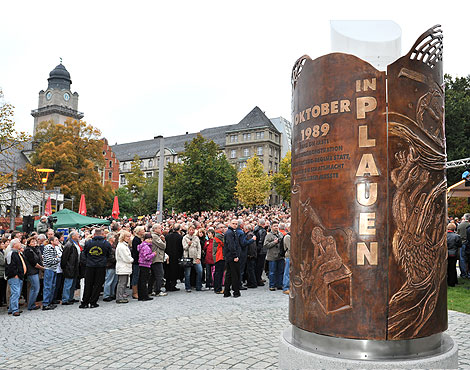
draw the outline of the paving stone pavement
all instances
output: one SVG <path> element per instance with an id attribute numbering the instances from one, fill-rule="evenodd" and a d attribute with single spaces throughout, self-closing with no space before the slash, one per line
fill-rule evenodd
<path id="1" fill-rule="evenodd" d="M 56 310 L 25 312 L 19 317 L 8 316 L 5 309 L 0 309 L 0 338 L 4 338 L 0 351 L 0 368 L 90 368 L 94 369 L 111 368 L 159 368 L 176 369 L 215 368 L 219 369 L 238 368 L 278 368 L 278 342 L 281 331 L 288 326 L 288 297 L 280 291 L 270 292 L 265 286 L 253 290 L 243 291 L 240 298 L 225 298 L 210 291 L 186 293 L 183 288 L 164 297 L 157 297 L 147 302 L 132 300 L 129 304 L 119 305 L 114 302 L 100 302 L 100 308 L 80 310 L 76 304 L 72 306 L 59 306 Z M 470 324 L 470 315 L 449 311 L 449 332 L 459 345 L 459 368 L 470 368 L 470 341 L 468 335 Z"/>

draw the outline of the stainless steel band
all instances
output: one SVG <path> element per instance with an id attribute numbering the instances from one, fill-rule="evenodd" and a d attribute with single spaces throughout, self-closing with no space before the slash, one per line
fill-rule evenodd
<path id="1" fill-rule="evenodd" d="M 359 360 L 396 360 L 413 359 L 445 353 L 450 350 L 452 346 L 447 341 L 443 340 L 442 333 L 435 334 L 427 337 L 408 340 L 366 340 L 332 337 L 309 332 L 292 326 L 291 334 L 284 338 L 289 342 L 296 347 L 315 353 L 344 358 Z"/>

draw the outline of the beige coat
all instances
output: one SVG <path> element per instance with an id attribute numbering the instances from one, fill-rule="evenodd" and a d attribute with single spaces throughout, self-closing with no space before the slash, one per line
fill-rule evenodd
<path id="1" fill-rule="evenodd" d="M 152 263 L 160 262 L 164 262 L 165 251 L 166 247 L 166 241 L 159 236 L 158 234 L 154 233 L 152 233 L 152 252 L 155 252 L 155 256 L 152 261 Z"/>
<path id="2" fill-rule="evenodd" d="M 193 258 L 194 263 L 196 259 L 201 259 L 201 247 L 199 238 L 194 233 L 191 237 L 188 233 L 183 238 L 182 242 L 183 246 L 183 256 L 186 257 Z M 189 241 L 191 241 L 191 245 L 189 245 Z"/>

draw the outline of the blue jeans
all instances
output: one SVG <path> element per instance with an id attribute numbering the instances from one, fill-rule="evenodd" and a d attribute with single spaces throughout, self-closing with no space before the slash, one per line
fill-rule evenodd
<path id="1" fill-rule="evenodd" d="M 467 276 L 468 273 L 465 259 L 465 250 L 466 246 L 464 243 L 460 249 L 459 264 L 460 274 L 462 278 Z"/>
<path id="2" fill-rule="evenodd" d="M 8 309 L 8 313 L 14 313 L 19 311 L 19 300 L 22 288 L 23 282 L 23 281 L 18 278 L 11 278 L 7 280 L 10 287 L 11 292 L 9 305 Z"/>
<path id="3" fill-rule="evenodd" d="M 64 283 L 62 295 L 62 303 L 72 301 L 72 300 L 74 296 L 76 281 L 74 278 L 64 278 Z"/>
<path id="4" fill-rule="evenodd" d="M 105 278 L 104 289 L 103 298 L 108 298 L 116 295 L 116 290 L 117 282 L 118 278 L 115 272 L 115 269 L 106 269 L 106 274 Z"/>
<path id="5" fill-rule="evenodd" d="M 56 280 L 57 275 L 55 271 L 49 269 L 45 269 L 44 273 L 44 277 L 43 298 L 43 307 L 51 304 L 53 300 L 53 295 L 55 290 Z"/>
<path id="6" fill-rule="evenodd" d="M 282 288 L 283 284 L 284 261 L 284 259 L 278 259 L 280 260 L 273 261 L 269 261 L 269 287 L 272 288 Z"/>
<path id="7" fill-rule="evenodd" d="M 290 287 L 290 279 L 289 274 L 290 260 L 289 258 L 285 258 L 285 265 L 283 279 L 283 290 L 285 291 L 289 289 Z"/>
<path id="8" fill-rule="evenodd" d="M 28 281 L 30 282 L 30 290 L 28 300 L 28 310 L 32 310 L 36 305 L 35 303 L 40 289 L 40 286 L 39 275 L 37 274 L 33 275 L 29 275 L 28 277 Z"/>
<path id="9" fill-rule="evenodd" d="M 137 264 L 133 264 L 132 267 L 131 284 L 131 286 L 136 286 L 138 285 L 139 277 L 139 265 Z"/>
<path id="10" fill-rule="evenodd" d="M 201 290 L 202 288 L 202 264 L 200 263 L 198 264 L 194 264 L 193 267 L 195 268 L 196 274 L 196 290 Z M 185 267 L 184 271 L 185 275 L 185 289 L 187 290 L 191 290 L 190 277 L 191 271 L 191 267 Z"/>

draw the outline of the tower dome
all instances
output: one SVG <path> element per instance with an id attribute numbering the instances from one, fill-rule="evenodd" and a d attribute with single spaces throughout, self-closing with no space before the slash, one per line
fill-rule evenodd
<path id="1" fill-rule="evenodd" d="M 65 67 L 61 64 L 59 64 L 50 72 L 48 80 L 48 89 L 65 89 L 70 90 L 70 86 L 72 82 L 70 76 L 70 74 Z"/>

